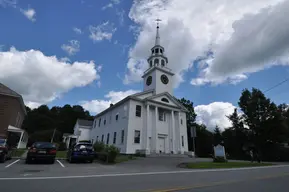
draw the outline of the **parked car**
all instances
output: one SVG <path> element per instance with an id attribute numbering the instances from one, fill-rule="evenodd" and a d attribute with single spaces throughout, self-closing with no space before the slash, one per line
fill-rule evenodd
<path id="1" fill-rule="evenodd" d="M 12 148 L 7 144 L 7 140 L 5 139 L 0 138 L 0 163 L 4 163 L 6 160 L 11 159 L 12 155 Z"/>
<path id="2" fill-rule="evenodd" d="M 88 161 L 91 163 L 93 162 L 95 155 L 94 149 L 92 144 L 87 142 L 79 142 L 81 143 L 77 143 L 68 150 L 67 155 L 67 160 L 71 163 L 75 162 L 76 161 Z"/>
<path id="3" fill-rule="evenodd" d="M 32 144 L 32 145 L 29 149 L 27 154 L 26 161 L 27 164 L 32 162 L 33 161 L 41 160 L 46 161 L 47 161 L 52 164 L 55 162 L 56 152 L 57 152 L 56 147 L 53 143 L 47 142 L 36 142 Z"/>

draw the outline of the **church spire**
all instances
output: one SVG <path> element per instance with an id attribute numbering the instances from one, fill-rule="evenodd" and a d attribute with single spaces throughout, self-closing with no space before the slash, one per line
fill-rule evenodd
<path id="1" fill-rule="evenodd" d="M 155 46 L 160 45 L 160 40 L 159 27 L 159 23 L 161 20 L 160 19 L 156 19 L 157 23 L 157 29 L 156 33 Z"/>

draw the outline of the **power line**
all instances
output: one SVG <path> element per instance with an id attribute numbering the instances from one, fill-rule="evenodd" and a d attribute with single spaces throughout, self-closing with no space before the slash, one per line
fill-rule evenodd
<path id="1" fill-rule="evenodd" d="M 289 81 L 289 78 L 286 78 L 286 79 L 278 83 L 264 91 L 262 92 L 264 93 L 268 92 L 278 87 L 288 81 Z M 240 107 L 231 106 L 223 109 L 217 110 L 220 111 L 226 110 L 233 107 L 235 108 L 239 108 Z"/>

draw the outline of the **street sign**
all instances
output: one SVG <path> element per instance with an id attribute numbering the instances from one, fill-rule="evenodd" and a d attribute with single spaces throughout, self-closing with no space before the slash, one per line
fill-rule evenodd
<path id="1" fill-rule="evenodd" d="M 196 131 L 196 127 L 194 126 L 193 125 L 190 129 L 191 136 L 192 138 L 197 137 Z"/>

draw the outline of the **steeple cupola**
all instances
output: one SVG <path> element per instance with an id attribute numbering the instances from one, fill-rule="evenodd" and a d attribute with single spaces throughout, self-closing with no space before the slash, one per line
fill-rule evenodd
<path id="1" fill-rule="evenodd" d="M 159 22 L 160 21 L 162 20 L 158 19 L 157 20 L 157 26 L 156 35 L 155 44 L 151 49 L 151 54 L 147 61 L 148 61 L 149 65 L 149 69 L 150 68 L 154 66 L 163 67 L 167 67 L 168 62 L 168 58 L 164 55 L 165 49 L 160 44 Z"/>

